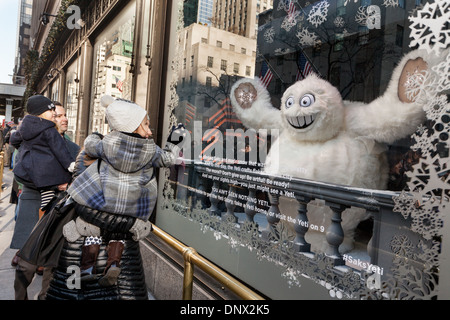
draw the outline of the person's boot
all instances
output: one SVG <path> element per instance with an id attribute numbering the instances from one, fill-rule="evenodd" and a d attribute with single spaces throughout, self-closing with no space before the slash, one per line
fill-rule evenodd
<path id="1" fill-rule="evenodd" d="M 95 272 L 96 274 L 95 265 L 99 253 L 100 245 L 98 244 L 92 244 L 88 245 L 82 245 L 82 253 L 80 269 L 81 271 L 80 278 L 81 282 L 94 280 L 96 277 Z"/>
<path id="2" fill-rule="evenodd" d="M 117 283 L 118 277 L 121 271 L 120 266 L 120 262 L 124 246 L 123 242 L 119 241 L 110 241 L 106 249 L 108 257 L 106 266 L 103 277 L 99 280 L 99 284 L 104 287 L 112 286 Z"/>

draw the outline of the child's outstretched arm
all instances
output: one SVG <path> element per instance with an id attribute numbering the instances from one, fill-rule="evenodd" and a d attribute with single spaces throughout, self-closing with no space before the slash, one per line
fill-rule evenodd
<path id="1" fill-rule="evenodd" d="M 184 138 L 186 135 L 186 130 L 182 124 L 178 124 L 178 127 L 173 127 L 167 141 L 165 148 L 163 149 L 157 146 L 155 155 L 152 160 L 153 167 L 169 167 L 173 165 L 177 164 L 177 159 L 179 159 L 180 155 L 181 148 L 184 142 Z"/>

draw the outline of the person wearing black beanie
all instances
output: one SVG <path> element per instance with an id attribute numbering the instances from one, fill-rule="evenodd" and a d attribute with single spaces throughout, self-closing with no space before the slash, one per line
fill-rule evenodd
<path id="1" fill-rule="evenodd" d="M 29 98 L 26 106 L 28 114 L 24 118 L 18 129 L 10 139 L 12 145 L 20 149 L 17 164 L 13 171 L 15 176 L 19 182 L 23 182 L 32 186 L 41 192 L 41 209 L 43 209 L 48 201 L 43 201 L 44 190 L 47 194 L 51 191 L 56 190 L 58 186 L 67 185 L 71 180 L 71 175 L 69 168 L 75 160 L 71 155 L 64 140 L 57 130 L 55 120 L 55 106 L 51 100 L 44 96 L 40 95 L 36 95 Z"/>
<path id="2" fill-rule="evenodd" d="M 55 106 L 51 100 L 44 96 L 40 95 L 35 95 L 30 97 L 27 101 L 26 109 L 29 114 L 32 115 L 38 116 L 42 114 L 47 111 L 56 109 L 55 108 Z"/>

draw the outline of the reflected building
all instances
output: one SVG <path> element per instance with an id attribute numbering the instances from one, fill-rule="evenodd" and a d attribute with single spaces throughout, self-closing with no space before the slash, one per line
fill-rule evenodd
<path id="1" fill-rule="evenodd" d="M 186 28 L 182 32 L 180 39 L 180 45 L 183 49 L 183 53 L 178 84 L 179 106 L 175 111 L 178 118 L 183 119 L 187 128 L 191 131 L 194 120 L 202 121 L 204 129 L 210 127 L 217 127 L 217 123 L 223 123 L 222 121 L 214 122 L 214 118 L 226 118 L 225 122 L 227 126 L 222 128 L 240 126 L 237 119 L 234 119 L 228 97 L 231 87 L 236 80 L 243 77 L 253 77 L 260 72 L 254 68 L 257 54 L 256 43 L 257 21 L 260 13 L 272 7 L 273 0 L 243 0 L 237 1 L 218 0 L 214 1 L 184 2 L 184 20 Z M 212 9 L 206 23 L 200 19 L 202 8 L 211 8 L 212 4 Z M 217 112 L 222 113 L 222 117 L 217 117 Z M 186 26 L 190 21 L 191 25 Z"/>

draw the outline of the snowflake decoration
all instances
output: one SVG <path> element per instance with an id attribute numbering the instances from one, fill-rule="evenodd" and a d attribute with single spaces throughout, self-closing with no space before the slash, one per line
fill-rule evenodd
<path id="1" fill-rule="evenodd" d="M 292 49 L 290 48 L 279 48 L 275 49 L 274 53 L 276 56 L 285 55 L 292 52 Z"/>
<path id="2" fill-rule="evenodd" d="M 289 12 L 289 9 L 291 4 L 293 5 L 298 4 L 298 0 L 281 0 L 278 4 L 277 11 L 283 10 L 287 12 Z"/>
<path id="3" fill-rule="evenodd" d="M 310 23 L 317 27 L 327 20 L 326 17 L 327 17 L 329 4 L 328 1 L 324 0 L 315 5 L 311 10 L 307 19 Z"/>
<path id="4" fill-rule="evenodd" d="M 316 44 L 317 40 L 317 35 L 313 32 L 310 33 L 307 28 L 301 28 L 303 29 L 296 34 L 296 35 L 299 40 L 301 45 L 304 46 L 313 46 Z"/>
<path id="5" fill-rule="evenodd" d="M 448 22 L 450 19 L 450 1 L 439 1 L 431 4 L 426 2 L 424 9 L 417 11 L 417 17 L 409 17 L 411 24 L 411 36 L 413 39 L 410 43 L 410 47 L 417 45 L 421 48 L 426 49 L 428 53 L 434 52 L 437 56 L 441 49 L 445 49 L 450 43 L 450 31 L 447 26 Z"/>
<path id="6" fill-rule="evenodd" d="M 398 0 L 384 0 L 383 5 L 386 7 L 392 6 L 393 7 L 398 7 L 399 3 L 398 4 Z"/>
<path id="7" fill-rule="evenodd" d="M 344 27 L 345 23 L 344 19 L 340 16 L 336 17 L 334 21 L 334 25 L 338 28 L 340 28 Z"/>
<path id="8" fill-rule="evenodd" d="M 435 73 L 436 77 L 436 82 L 434 86 L 435 87 L 437 92 L 441 92 L 445 91 L 450 90 L 450 51 L 448 51 L 446 58 L 446 60 L 442 62 L 437 65 L 432 67 L 432 69 Z"/>
<path id="9" fill-rule="evenodd" d="M 355 21 L 359 24 L 363 26 L 367 26 L 367 20 L 368 20 L 370 16 L 368 12 L 367 11 L 367 7 L 365 6 L 360 6 L 357 11 L 356 15 L 355 16 Z"/>
<path id="10" fill-rule="evenodd" d="M 440 155 L 437 151 L 435 156 L 428 155 L 426 159 L 421 158 L 418 163 L 413 166 L 413 172 L 406 172 L 406 176 L 411 179 L 407 184 L 410 189 L 416 194 L 416 198 L 421 200 L 424 199 L 430 199 L 427 201 L 433 201 L 437 197 L 441 197 L 441 204 L 443 207 L 447 205 L 448 200 L 447 196 L 450 191 L 450 176 L 449 172 L 450 168 L 450 158 L 440 158 Z M 428 137 L 428 145 L 435 145 L 431 143 L 437 139 L 438 133 L 435 134 Z"/>
<path id="11" fill-rule="evenodd" d="M 436 97 L 435 97 L 431 102 L 424 107 L 424 109 L 426 113 L 428 119 L 435 121 L 439 121 L 443 115 L 444 115 L 450 111 L 450 105 L 447 104 L 447 97 L 444 95 L 440 95 Z"/>
<path id="12" fill-rule="evenodd" d="M 427 78 L 428 74 L 428 72 L 424 71 L 419 71 L 416 67 L 416 69 L 413 73 L 407 72 L 407 78 L 404 84 L 403 84 L 406 90 L 405 91 L 407 98 L 411 100 L 412 101 L 416 101 L 417 98 L 420 94 L 423 88 Z"/>
<path id="13" fill-rule="evenodd" d="M 282 28 L 289 32 L 293 26 L 294 27 L 297 23 L 297 17 L 299 17 L 301 12 L 295 11 L 286 16 L 283 21 L 281 27 Z"/>
<path id="14" fill-rule="evenodd" d="M 438 235 L 439 230 L 443 227 L 443 221 L 440 216 L 438 210 L 434 207 L 426 207 L 420 211 L 416 211 L 416 215 L 413 215 L 413 222 L 411 228 L 411 230 L 420 234 L 427 240 L 431 240 L 434 236 Z"/>
<path id="15" fill-rule="evenodd" d="M 394 195 L 393 199 L 395 204 L 393 210 L 393 212 L 400 212 L 404 218 L 405 219 L 407 219 L 410 213 L 411 212 L 416 210 L 415 201 L 413 197 L 404 191 L 402 191 L 399 195 L 395 197 Z"/>
<path id="16" fill-rule="evenodd" d="M 267 43 L 273 43 L 274 39 L 275 32 L 274 27 L 272 27 L 270 28 L 264 32 L 264 38 Z"/>

